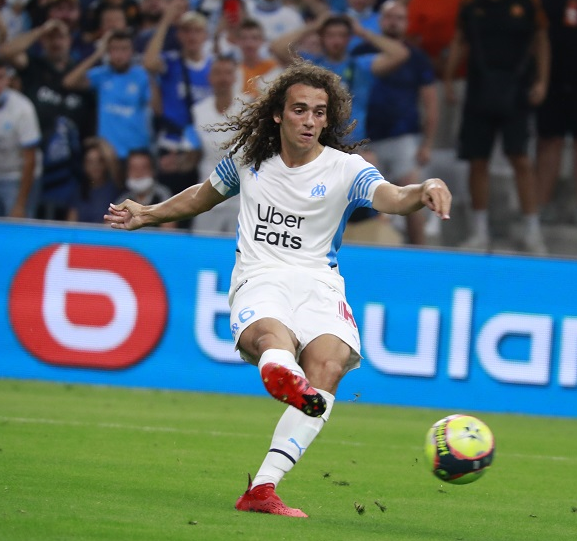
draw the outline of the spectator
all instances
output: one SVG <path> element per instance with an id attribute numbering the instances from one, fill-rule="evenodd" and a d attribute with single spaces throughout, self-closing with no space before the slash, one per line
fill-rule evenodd
<path id="1" fill-rule="evenodd" d="M 230 138 L 227 132 L 218 129 L 218 125 L 227 123 L 230 117 L 238 115 L 242 108 L 242 102 L 235 94 L 237 71 L 236 61 L 229 57 L 217 57 L 211 66 L 210 81 L 214 94 L 202 100 L 194 106 L 194 115 L 197 122 L 197 130 L 202 149 L 202 156 L 199 166 L 199 178 L 206 181 L 225 153 L 221 146 Z M 202 214 L 194 218 L 192 230 L 196 233 L 236 233 L 238 223 L 239 203 L 239 198 L 231 197 L 208 213 Z M 194 135 L 191 139 L 192 144 L 197 143 Z"/>
<path id="2" fill-rule="evenodd" d="M 166 9 L 154 35 L 148 45 L 143 58 L 143 65 L 152 75 L 159 75 L 159 82 L 162 106 L 160 128 L 165 131 L 174 132 L 180 137 L 185 127 L 193 122 L 190 113 L 192 105 L 212 92 L 208 78 L 208 74 L 210 70 L 211 58 L 206 52 L 207 43 L 206 19 L 200 14 L 192 11 L 182 14 L 182 3 L 172 0 Z M 177 35 L 181 48 L 179 52 L 173 51 L 162 54 L 162 46 L 169 26 L 178 20 Z"/>
<path id="3" fill-rule="evenodd" d="M 258 21 L 251 19 L 245 19 L 240 23 L 238 35 L 238 45 L 241 51 L 240 77 L 241 91 L 254 99 L 260 95 L 264 86 L 280 73 L 282 69 L 274 59 L 270 58 L 262 58 L 260 52 L 264 43 L 264 31 L 262 26 Z"/>
<path id="4" fill-rule="evenodd" d="M 70 56 L 75 62 L 79 62 L 88 56 L 93 52 L 93 45 L 91 41 L 86 39 L 85 32 L 81 24 L 81 8 L 78 0 L 47 0 L 43 5 L 45 17 L 45 21 L 53 19 L 61 21 L 67 26 L 71 36 L 71 41 Z"/>
<path id="5" fill-rule="evenodd" d="M 130 151 L 139 148 L 145 148 L 150 145 L 149 106 L 151 94 L 148 73 L 140 66 L 132 65 L 133 48 L 130 34 L 125 31 L 115 31 L 104 36 L 95 52 L 71 71 L 64 79 L 63 83 L 66 88 L 75 89 L 92 88 L 96 90 L 98 101 L 98 135 L 111 144 L 120 160 L 125 161 Z M 93 67 L 107 51 L 109 58 L 109 65 Z"/>
<path id="6" fill-rule="evenodd" d="M 437 102 L 434 71 L 431 64 L 424 52 L 413 46 L 409 46 L 410 54 L 408 60 L 385 76 L 375 78 L 368 103 L 370 113 L 367 117 L 367 135 L 371 141 L 370 148 L 376 154 L 381 171 L 385 171 L 388 180 L 402 186 L 419 182 L 421 174 L 420 168 L 430 161 L 432 143 L 437 124 Z M 388 0 L 381 6 L 380 23 L 383 34 L 392 39 L 404 42 L 406 36 L 407 20 L 407 9 L 403 2 L 396 0 Z M 406 216 L 408 243 L 420 245 L 425 244 L 424 227 L 424 215 L 421 211 Z M 368 48 L 360 45 L 361 52 L 366 52 Z M 421 109 L 424 113 L 421 121 Z"/>
<path id="7" fill-rule="evenodd" d="M 82 178 L 67 217 L 68 221 L 90 223 L 103 223 L 103 216 L 106 212 L 110 201 L 115 201 L 121 193 L 114 179 L 117 178 L 117 166 L 115 153 L 111 146 L 102 139 L 92 138 L 85 143 L 85 150 L 83 160 Z"/>
<path id="8" fill-rule="evenodd" d="M 265 30 L 265 39 L 268 44 L 279 37 L 303 28 L 306 23 L 300 13 L 292 7 L 283 4 L 282 0 L 246 0 L 246 6 L 247 16 L 252 19 L 259 21 Z"/>
<path id="9" fill-rule="evenodd" d="M 220 27 L 226 22 L 225 26 L 231 28 L 235 28 L 238 24 L 246 15 L 244 7 L 244 0 L 224 0 L 220 1 L 208 0 L 190 0 L 189 5 L 189 9 L 197 11 L 203 14 L 207 21 L 207 28 L 210 35 L 213 36 L 218 33 Z"/>
<path id="10" fill-rule="evenodd" d="M 205 16 L 195 12 L 182 13 L 182 3 L 172 0 L 168 5 L 153 37 L 149 43 L 143 58 L 143 64 L 150 73 L 159 75 L 160 108 L 156 116 L 157 142 L 161 156 L 159 174 L 173 193 L 179 192 L 198 181 L 197 160 L 198 156 L 191 152 L 184 139 L 184 133 L 187 127 L 195 124 L 192 115 L 192 106 L 200 100 L 212 94 L 208 75 L 213 57 L 205 52 L 208 45 Z M 182 50 L 163 53 L 161 49 L 168 29 L 177 20 L 177 36 Z M 189 227 L 189 224 L 181 223 L 180 227 Z M 180 164 L 177 170 L 174 164 Z"/>
<path id="11" fill-rule="evenodd" d="M 31 27 L 31 20 L 26 10 L 26 6 L 29 0 L 7 0 L 0 9 L 0 18 L 5 26 L 7 39 L 12 39 L 22 32 L 28 31 Z"/>
<path id="12" fill-rule="evenodd" d="M 39 177 L 41 166 L 41 159 L 38 151 L 40 140 L 40 133 L 38 120 L 32 102 L 19 92 L 8 88 L 9 80 L 8 65 L 0 61 L 0 216 L 22 217 L 33 217 L 34 201 L 32 196 L 35 180 Z"/>
<path id="13" fill-rule="evenodd" d="M 22 83 L 23 93 L 32 101 L 37 112 L 42 135 L 41 148 L 43 156 L 43 171 L 41 179 L 41 190 L 37 217 L 51 219 L 65 220 L 80 176 L 82 154 L 80 139 L 93 135 L 94 121 L 91 113 L 94 109 L 93 100 L 89 92 L 69 91 L 62 86 L 62 79 L 74 64 L 70 56 L 71 37 L 67 26 L 56 20 L 49 20 L 41 26 L 19 35 L 10 41 L 0 45 L 0 57 L 8 60 L 17 70 Z M 40 43 L 42 54 L 38 56 L 25 52 L 36 42 Z"/>
<path id="14" fill-rule="evenodd" d="M 124 12 L 127 24 L 130 28 L 135 29 L 138 27 L 140 20 L 140 8 L 139 3 L 135 0 L 94 0 L 88 7 L 85 14 L 83 25 L 84 31 L 91 33 L 96 33 L 101 23 L 101 16 L 102 12 L 111 7 L 118 8 Z"/>
<path id="15" fill-rule="evenodd" d="M 310 33 L 316 32 L 320 33 L 323 55 L 315 56 L 302 52 L 300 56 L 332 71 L 341 77 L 343 83 L 351 93 L 353 97 L 351 118 L 356 119 L 357 124 L 350 138 L 362 141 L 366 136 L 367 101 L 374 76 L 382 76 L 398 66 L 408 58 L 408 50 L 402 43 L 382 35 L 373 33 L 360 26 L 358 22 L 347 17 L 331 15 L 327 13 L 308 24 L 303 28 L 280 37 L 271 44 L 271 50 L 283 64 L 288 64 L 297 54 L 291 48 L 291 44 L 300 42 L 303 37 Z M 348 51 L 350 40 L 353 34 L 360 35 L 380 52 L 352 57 Z"/>
<path id="16" fill-rule="evenodd" d="M 139 32 L 150 30 L 154 31 L 161 19 L 163 12 L 163 7 L 164 3 L 163 0 L 141 0 L 140 5 L 140 10 L 141 14 L 140 19 L 140 23 L 138 27 Z"/>
<path id="17" fill-rule="evenodd" d="M 538 254 L 546 253 L 539 221 L 535 178 L 531 162 L 528 155 L 529 123 L 531 108 L 541 103 L 545 96 L 549 72 L 549 45 L 546 28 L 547 21 L 539 0 L 502 0 L 498 2 L 487 2 L 483 0 L 472 0 L 462 4 L 459 14 L 457 31 L 451 45 L 446 71 L 446 93 L 449 100 L 453 96 L 452 81 L 463 52 L 468 47 L 467 88 L 460 136 L 459 155 L 470 162 L 469 186 L 473 210 L 472 235 L 463 243 L 463 247 L 487 250 L 490 245 L 489 222 L 488 218 L 489 184 L 488 164 L 496 134 L 501 133 L 504 152 L 513 168 L 524 221 L 523 248 L 530 252 Z M 537 71 L 532 70 L 534 58 Z"/>
<path id="18" fill-rule="evenodd" d="M 141 57 L 144 53 L 150 41 L 155 33 L 162 18 L 164 11 L 168 5 L 164 0 L 142 0 L 141 5 L 141 17 L 134 43 L 137 54 Z M 161 52 L 176 51 L 180 51 L 180 46 L 177 37 L 177 30 L 175 24 L 170 24 L 161 47 Z M 180 8 L 179 11 L 182 15 L 187 9 L 187 3 L 183 1 L 179 3 Z"/>
<path id="19" fill-rule="evenodd" d="M 347 0 L 347 8 L 345 13 L 350 17 L 355 20 L 364 28 L 369 31 L 377 34 L 381 33 L 381 28 L 379 24 L 379 16 L 375 9 L 375 0 Z M 363 40 L 361 36 L 356 35 L 351 38 L 349 45 L 350 51 L 362 44 Z"/>
<path id="20" fill-rule="evenodd" d="M 152 154 L 147 150 L 134 150 L 129 153 L 127 160 L 127 178 L 126 183 L 127 191 L 120 196 L 117 200 L 118 205 L 126 199 L 130 199 L 144 205 L 153 205 L 169 199 L 172 195 L 170 191 L 167 187 L 155 180 L 154 160 Z M 159 224 L 159 227 L 166 229 L 173 229 L 175 226 L 175 222 Z"/>
<path id="21" fill-rule="evenodd" d="M 407 38 L 409 42 L 421 48 L 426 52 L 433 65 L 437 79 L 436 86 L 438 105 L 438 122 L 429 164 L 424 167 L 424 177 L 433 176 L 443 178 L 450 188 L 453 196 L 452 204 L 455 212 L 458 207 L 463 211 L 469 206 L 469 193 L 467 185 L 468 169 L 468 162 L 457 158 L 458 133 L 461 120 L 461 105 L 465 92 L 465 72 L 463 63 L 459 66 L 452 86 L 456 98 L 451 101 L 446 99 L 443 78 L 449 47 L 455 33 L 457 14 L 461 0 L 438 0 L 434 2 L 427 0 L 411 0 L 408 4 L 408 19 Z M 439 221 L 430 216 L 425 227 L 426 234 L 436 236 L 441 233 Z M 447 230 L 448 242 L 462 240 L 454 227 Z"/>
<path id="22" fill-rule="evenodd" d="M 537 172 L 539 199 L 543 218 L 551 220 L 556 214 L 550 205 L 560 173 L 565 137 L 572 136 L 574 189 L 577 193 L 577 3 L 564 0 L 549 0 L 543 4 L 550 23 L 549 32 L 551 47 L 551 73 L 549 86 L 546 98 L 538 110 L 537 121 L 538 142 L 537 151 Z M 572 218 L 577 224 L 577 211 L 574 210 Z"/>
<path id="23" fill-rule="evenodd" d="M 102 10 L 100 14 L 98 35 L 97 38 L 103 37 L 107 32 L 123 30 L 127 30 L 129 28 L 125 12 L 120 6 L 108 6 Z"/>

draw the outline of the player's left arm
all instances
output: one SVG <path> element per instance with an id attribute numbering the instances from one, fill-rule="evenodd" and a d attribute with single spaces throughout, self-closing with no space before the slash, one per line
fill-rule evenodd
<path id="1" fill-rule="evenodd" d="M 418 210 L 426 206 L 442 219 L 446 220 L 450 218 L 450 210 L 452 197 L 450 191 L 443 180 L 436 178 L 431 178 L 420 184 L 412 184 L 400 187 L 393 184 L 387 183 L 380 184 L 375 191 L 372 204 L 374 209 L 382 213 L 406 215 Z"/>

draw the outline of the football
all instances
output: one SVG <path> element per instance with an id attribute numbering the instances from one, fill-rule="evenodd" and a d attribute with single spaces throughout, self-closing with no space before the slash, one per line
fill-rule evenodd
<path id="1" fill-rule="evenodd" d="M 490 466 L 494 458 L 495 446 L 494 437 L 488 426 L 476 417 L 466 415 L 456 414 L 444 418 L 436 422 L 428 431 L 425 446 L 425 454 L 427 466 L 434 475 L 443 481 L 454 484 L 468 484 L 480 478 Z"/>

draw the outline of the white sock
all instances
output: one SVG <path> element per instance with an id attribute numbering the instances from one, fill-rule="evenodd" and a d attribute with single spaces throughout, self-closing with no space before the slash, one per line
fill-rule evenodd
<path id="1" fill-rule="evenodd" d="M 525 229 L 527 236 L 535 236 L 540 234 L 540 223 L 538 214 L 524 214 L 524 223 Z"/>
<path id="2" fill-rule="evenodd" d="M 473 210 L 473 227 L 474 235 L 486 238 L 489 236 L 488 211 L 486 210 Z"/>
<path id="3" fill-rule="evenodd" d="M 273 362 L 287 368 L 293 372 L 304 377 L 305 377 L 304 371 L 296 361 L 294 355 L 287 350 L 275 349 L 270 349 L 262 353 L 258 366 L 260 372 L 262 373 L 262 369 L 267 363 Z"/>
<path id="4" fill-rule="evenodd" d="M 254 479 L 252 485 L 255 486 L 267 483 L 272 483 L 276 486 L 287 472 L 291 470 L 314 440 L 328 420 L 335 400 L 334 396 L 326 391 L 317 389 L 320 394 L 325 398 L 327 405 L 325 413 L 319 418 L 310 417 L 290 405 L 282 416 L 277 425 L 273 436 L 270 449 Z"/>

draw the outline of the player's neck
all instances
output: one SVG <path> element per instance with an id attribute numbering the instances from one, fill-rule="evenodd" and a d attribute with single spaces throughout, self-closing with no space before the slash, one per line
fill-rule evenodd
<path id="1" fill-rule="evenodd" d="M 290 168 L 299 167 L 307 164 L 313 161 L 322 153 L 324 146 L 318 143 L 315 147 L 304 152 L 300 152 L 297 150 L 284 147 L 281 150 L 280 157 L 286 166 Z"/>

